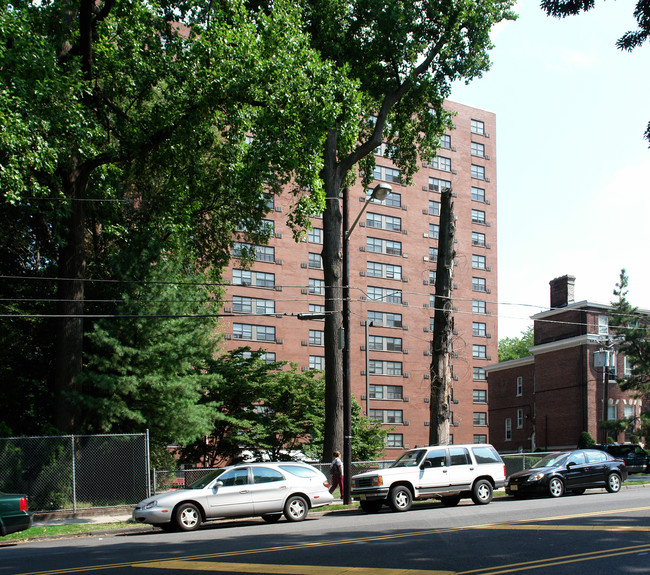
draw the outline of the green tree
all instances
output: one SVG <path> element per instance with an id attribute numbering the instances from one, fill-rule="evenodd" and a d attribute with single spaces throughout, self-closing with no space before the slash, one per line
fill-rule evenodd
<path id="1" fill-rule="evenodd" d="M 205 283 L 182 261 L 165 259 L 151 267 L 145 280 L 120 285 L 120 294 L 113 294 L 117 312 L 113 317 L 98 320 L 87 335 L 84 370 L 80 378 L 81 388 L 75 398 L 82 416 L 78 424 L 80 430 L 87 433 L 141 432 L 149 428 L 152 444 L 163 446 L 173 443 L 188 443 L 210 432 L 216 412 L 217 404 L 203 399 L 216 384 L 216 379 L 207 369 L 218 347 L 215 339 L 216 319 L 208 310 L 211 298 Z"/>
<path id="2" fill-rule="evenodd" d="M 632 306 L 627 300 L 628 286 L 628 278 L 624 269 L 620 272 L 620 278 L 613 293 L 619 299 L 612 303 L 612 310 L 610 314 L 610 325 L 614 333 L 622 339 L 618 347 L 619 352 L 626 356 L 630 369 L 630 374 L 619 378 L 619 384 L 623 390 L 635 393 L 645 398 L 650 397 L 650 341 L 648 337 L 650 326 L 650 321 L 648 317 L 640 313 L 637 308 Z"/>
<path id="3" fill-rule="evenodd" d="M 627 32 L 620 37 L 616 44 L 620 50 L 631 51 L 646 42 L 650 36 L 650 2 L 647 0 L 638 0 L 633 13 L 639 28 Z M 595 0 L 541 0 L 541 8 L 550 16 L 561 18 L 586 12 L 595 7 Z M 650 142 L 650 124 L 649 122 L 645 134 L 645 138 Z"/>
<path id="4" fill-rule="evenodd" d="M 593 438 L 589 432 L 583 431 L 580 435 L 577 446 L 578 449 L 583 449 L 588 448 L 596 444 L 595 440 Z"/>
<path id="5" fill-rule="evenodd" d="M 500 362 L 531 356 L 529 349 L 534 345 L 534 335 L 533 326 L 531 326 L 521 333 L 521 337 L 505 338 L 499 341 L 498 348 L 498 358 Z"/>
<path id="6" fill-rule="evenodd" d="M 514 18 L 511 0 L 428 0 L 420 2 L 404 2 L 400 0 L 307 0 L 304 9 L 305 22 L 313 47 L 334 67 L 339 78 L 347 79 L 358 87 L 354 95 L 334 90 L 328 100 L 339 105 L 339 117 L 324 131 L 323 164 L 321 175 L 326 201 L 323 219 L 324 238 L 322 256 L 324 270 L 326 313 L 324 330 L 326 388 L 324 454 L 329 455 L 335 447 L 343 445 L 343 420 L 342 352 L 338 345 L 342 316 L 342 216 L 339 202 L 340 192 L 356 179 L 358 168 L 365 186 L 373 180 L 374 150 L 383 143 L 387 143 L 387 154 L 400 169 L 400 180 L 407 183 L 417 168 L 418 159 L 434 156 L 442 131 L 452 123 L 442 104 L 449 94 L 451 82 L 464 77 L 468 82 L 489 68 L 488 50 L 492 47 L 489 34 L 492 26 L 505 18 Z"/>
<path id="7" fill-rule="evenodd" d="M 191 246 L 197 263 L 217 275 L 229 256 L 235 230 L 246 229 L 245 237 L 259 244 L 269 233 L 260 223 L 269 206 L 261 192 L 275 193 L 291 180 L 296 190 L 309 189 L 310 193 L 297 197 L 290 219 L 298 228 L 322 207 L 322 186 L 318 177 L 323 137 L 339 105 L 331 102 L 332 82 L 331 66 L 323 64 L 302 33 L 301 8 L 288 0 L 274 1 L 268 10 L 253 14 L 247 11 L 244 0 L 227 0 L 219 3 L 127 0 L 76 0 L 64 1 L 0 0 L 0 123 L 0 186 L 2 201 L 37 217 L 26 242 L 35 253 L 40 243 L 47 243 L 47 267 L 60 281 L 49 297 L 57 302 L 52 392 L 59 429 L 73 430 L 76 416 L 69 410 L 69 395 L 80 389 L 87 279 L 112 276 L 112 270 L 97 266 L 106 235 L 117 238 L 146 221 L 160 240 L 160 251 L 142 264 L 150 266 L 165 249 L 165 240 L 182 235 Z M 336 78 L 336 94 L 343 94 L 351 85 L 344 78 Z"/>

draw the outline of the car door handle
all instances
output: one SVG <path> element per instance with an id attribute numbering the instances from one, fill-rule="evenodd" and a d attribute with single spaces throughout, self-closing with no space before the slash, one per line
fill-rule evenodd
<path id="1" fill-rule="evenodd" d="M 245 489 L 240 491 L 241 494 L 245 494 L 249 492 L 249 490 Z"/>

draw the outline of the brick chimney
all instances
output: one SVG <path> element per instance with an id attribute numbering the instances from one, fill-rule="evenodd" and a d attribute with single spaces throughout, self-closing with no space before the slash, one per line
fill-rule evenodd
<path id="1" fill-rule="evenodd" d="M 550 305 L 551 309 L 565 307 L 570 304 L 574 303 L 574 296 L 575 276 L 566 275 L 554 279 L 550 281 Z"/>

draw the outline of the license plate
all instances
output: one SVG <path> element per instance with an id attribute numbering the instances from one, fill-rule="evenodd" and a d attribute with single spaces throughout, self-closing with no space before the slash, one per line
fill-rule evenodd
<path id="1" fill-rule="evenodd" d="M 516 491 L 518 490 L 518 486 L 516 485 L 511 485 L 510 488 L 511 491 Z"/>

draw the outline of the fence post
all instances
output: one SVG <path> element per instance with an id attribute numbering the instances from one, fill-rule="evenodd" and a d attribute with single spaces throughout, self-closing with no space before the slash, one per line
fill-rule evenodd
<path id="1" fill-rule="evenodd" d="M 73 508 L 73 513 L 76 513 L 77 504 L 76 497 L 76 465 L 75 448 L 74 435 L 71 435 L 71 443 L 72 465 L 72 486 Z"/>
<path id="2" fill-rule="evenodd" d="M 151 476 L 150 469 L 150 454 L 149 433 L 149 429 L 146 429 L 145 436 L 145 452 L 146 460 L 145 464 L 146 470 L 146 480 L 147 488 L 146 490 L 147 498 L 151 496 L 151 484 L 150 480 Z M 155 477 L 155 469 L 154 471 L 154 479 Z M 154 489 L 154 496 L 155 494 L 155 487 Z"/>

